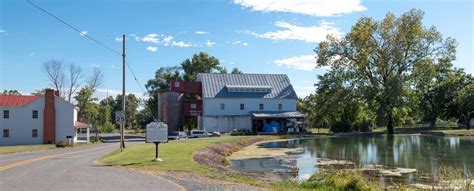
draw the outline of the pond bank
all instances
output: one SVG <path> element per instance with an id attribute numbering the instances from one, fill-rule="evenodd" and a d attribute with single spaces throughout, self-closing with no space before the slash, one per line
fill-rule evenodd
<path id="1" fill-rule="evenodd" d="M 240 152 L 244 148 L 248 148 L 248 146 L 253 145 L 259 144 L 264 142 L 275 141 L 279 141 L 274 137 L 269 138 L 252 138 L 235 142 L 223 143 L 210 146 L 197 150 L 193 152 L 193 160 L 200 164 L 225 172 L 226 172 L 241 176 L 248 176 L 259 180 L 270 181 L 277 179 L 274 177 L 261 174 L 247 173 L 233 170 L 230 166 L 231 165 L 228 159 L 232 154 L 236 152 Z"/>
<path id="2" fill-rule="evenodd" d="M 302 139 L 270 141 L 255 143 L 232 154 L 228 159 L 232 161 L 232 168 L 236 171 L 264 174 L 277 174 L 282 180 L 289 180 L 296 177 L 302 181 L 310 179 L 314 175 L 324 171 L 335 172 L 339 170 L 352 170 L 365 175 L 369 178 L 374 179 L 384 188 L 399 185 L 418 187 L 422 184 L 433 184 L 433 180 L 445 175 L 440 174 L 442 169 L 450 169 L 450 172 L 459 172 L 472 173 L 472 159 L 470 149 L 474 139 L 460 137 L 412 135 L 382 136 L 358 133 L 350 135 L 346 134 L 342 136 L 326 136 L 310 139 L 306 138 Z M 452 158 L 444 158 L 433 153 L 443 152 L 446 156 L 458 156 L 456 161 Z M 446 177 L 456 182 L 463 177 Z"/>

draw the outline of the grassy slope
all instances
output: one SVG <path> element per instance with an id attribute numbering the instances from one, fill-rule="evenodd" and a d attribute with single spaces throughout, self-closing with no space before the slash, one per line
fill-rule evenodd
<path id="1" fill-rule="evenodd" d="M 7 146 L 0 146 L 0 154 L 16 153 L 23 152 L 40 151 L 44 150 L 48 150 L 57 149 L 57 147 L 53 144 L 38 144 L 36 145 L 27 145 Z M 78 143 L 80 144 L 74 144 L 74 148 L 75 147 L 90 145 L 91 144 L 82 143 Z"/>
<path id="2" fill-rule="evenodd" d="M 154 144 L 142 144 L 133 146 L 128 148 L 123 152 L 115 151 L 105 156 L 99 160 L 102 163 L 114 166 L 122 166 L 146 170 L 157 171 L 168 171 L 191 172 L 196 174 L 218 179 L 243 183 L 262 186 L 263 183 L 257 181 L 249 177 L 236 175 L 215 170 L 204 165 L 199 164 L 193 160 L 193 153 L 194 151 L 207 146 L 223 143 L 237 142 L 238 141 L 258 137 L 256 136 L 223 136 L 225 137 L 206 138 L 192 139 L 176 141 L 172 141 L 164 144 L 160 144 L 159 149 L 159 156 L 164 162 L 157 162 L 153 161 L 155 154 L 155 148 Z"/>

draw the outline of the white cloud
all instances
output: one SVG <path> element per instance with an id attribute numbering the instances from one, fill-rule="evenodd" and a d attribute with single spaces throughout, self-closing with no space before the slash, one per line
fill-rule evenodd
<path id="1" fill-rule="evenodd" d="M 185 47 L 189 47 L 193 45 L 191 43 L 187 43 L 182 41 L 178 42 L 174 41 L 172 42 L 172 46 Z"/>
<path id="2" fill-rule="evenodd" d="M 335 27 L 333 23 L 325 22 L 323 21 L 317 26 L 304 27 L 295 25 L 285 22 L 276 22 L 275 26 L 285 29 L 284 30 L 280 30 L 273 32 L 268 32 L 261 34 L 252 31 L 246 30 L 241 31 L 241 32 L 252 35 L 259 38 L 265 38 L 275 40 L 301 40 L 310 43 L 317 43 L 325 40 L 327 35 L 331 34 L 336 37 L 341 37 L 343 33 L 341 32 L 339 28 Z"/>
<path id="3" fill-rule="evenodd" d="M 367 10 L 367 8 L 362 5 L 360 0 L 286 0 L 288 1 L 280 0 L 234 0 L 233 3 L 239 5 L 245 8 L 249 8 L 254 11 L 273 12 L 284 12 L 301 14 L 315 16 L 335 16 L 354 12 L 358 12 Z"/>
<path id="4" fill-rule="evenodd" d="M 35 52 L 32 52 L 28 55 L 30 56 L 34 56 L 35 54 Z"/>
<path id="5" fill-rule="evenodd" d="M 212 41 L 208 40 L 207 39 L 206 43 L 205 43 L 207 47 L 213 47 L 216 43 Z"/>
<path id="6" fill-rule="evenodd" d="M 151 52 L 156 52 L 157 51 L 157 47 L 150 46 L 149 45 L 146 49 Z"/>
<path id="7" fill-rule="evenodd" d="M 117 70 L 121 68 L 115 65 L 112 65 L 111 68 L 115 70 Z"/>
<path id="8" fill-rule="evenodd" d="M 0 28 L 0 33 L 4 33 L 8 31 L 1 29 Z"/>
<path id="9" fill-rule="evenodd" d="M 131 36 L 137 41 L 148 43 L 154 46 L 148 46 L 147 49 L 149 51 L 154 52 L 159 48 L 155 45 L 169 46 L 184 47 L 189 47 L 194 46 L 194 44 L 190 42 L 178 41 L 176 41 L 174 37 L 168 35 L 151 33 L 151 34 L 146 35 L 143 37 L 138 36 L 134 34 L 129 36 Z M 215 43 L 210 41 L 206 44 L 208 44 L 212 47 Z M 121 37 L 117 37 L 116 39 L 117 41 L 121 41 Z"/>
<path id="10" fill-rule="evenodd" d="M 208 32 L 202 31 L 195 31 L 195 34 L 203 35 L 210 34 Z"/>
<path id="11" fill-rule="evenodd" d="M 302 56 L 297 56 L 283 59 L 275 60 L 274 61 L 277 65 L 278 66 L 285 66 L 288 68 L 289 68 L 306 71 L 311 71 L 315 69 L 316 65 L 316 60 L 315 55 L 300 55 Z"/>
<path id="12" fill-rule="evenodd" d="M 115 40 L 119 42 L 122 42 L 122 37 L 120 36 L 121 37 L 116 37 Z"/>
<path id="13" fill-rule="evenodd" d="M 288 58 L 275 60 L 273 62 L 278 66 L 285 66 L 288 68 L 290 68 L 305 71 L 311 71 L 316 70 L 316 62 L 317 60 L 315 55 L 299 55 L 301 56 L 296 56 Z M 327 67 L 322 67 L 322 69 L 330 70 L 329 69 L 331 68 Z"/>
<path id="14" fill-rule="evenodd" d="M 299 96 L 297 97 L 303 98 L 316 91 L 316 87 L 315 89 L 314 85 L 310 85 L 312 86 L 293 86 L 295 90 L 297 95 Z"/>
<path id="15" fill-rule="evenodd" d="M 245 42 L 239 40 L 237 41 L 232 42 L 233 45 L 239 45 L 244 46 L 248 46 L 248 44 L 249 43 Z"/>
<path id="16" fill-rule="evenodd" d="M 170 36 L 168 36 L 162 39 L 163 43 L 164 46 L 168 46 L 173 44 L 173 41 L 174 37 Z"/>
<path id="17" fill-rule="evenodd" d="M 152 34 L 154 33 L 150 34 L 149 34 L 140 39 L 139 37 L 138 40 L 141 40 L 142 41 L 156 44 L 159 43 L 158 34 Z M 137 40 L 137 39 L 136 37 L 135 40 Z"/>
<path id="18" fill-rule="evenodd" d="M 100 68 L 101 65 L 99 64 L 90 64 L 89 66 L 93 68 Z"/>
<path id="19" fill-rule="evenodd" d="M 86 31 L 81 31 L 80 34 L 80 36 L 84 36 L 88 34 L 88 32 Z"/>

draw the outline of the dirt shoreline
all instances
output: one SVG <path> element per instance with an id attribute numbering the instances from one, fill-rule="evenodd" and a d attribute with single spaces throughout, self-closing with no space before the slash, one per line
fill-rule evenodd
<path id="1" fill-rule="evenodd" d="M 277 181 L 280 179 L 276 176 L 267 174 L 261 174 L 242 172 L 234 170 L 230 167 L 230 162 L 228 159 L 229 156 L 245 147 L 252 145 L 259 144 L 266 142 L 280 141 L 284 141 L 284 139 L 260 138 L 251 138 L 249 139 L 236 142 L 232 143 L 224 143 L 206 147 L 198 150 L 193 153 L 193 159 L 198 163 L 221 171 L 222 172 L 229 173 L 237 175 L 248 176 L 259 180 L 266 181 Z"/>

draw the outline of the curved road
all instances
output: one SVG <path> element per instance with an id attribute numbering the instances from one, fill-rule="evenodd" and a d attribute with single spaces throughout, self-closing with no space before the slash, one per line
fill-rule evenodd
<path id="1" fill-rule="evenodd" d="M 101 144 L 73 148 L 42 151 L 21 153 L 5 154 L 0 155 L 0 190 L 10 190 L 8 191 L 20 190 L 117 190 L 184 190 L 182 187 L 165 179 L 123 169 L 119 168 L 98 165 L 93 162 L 104 155 L 115 150 L 119 147 L 119 143 L 105 143 Z"/>

